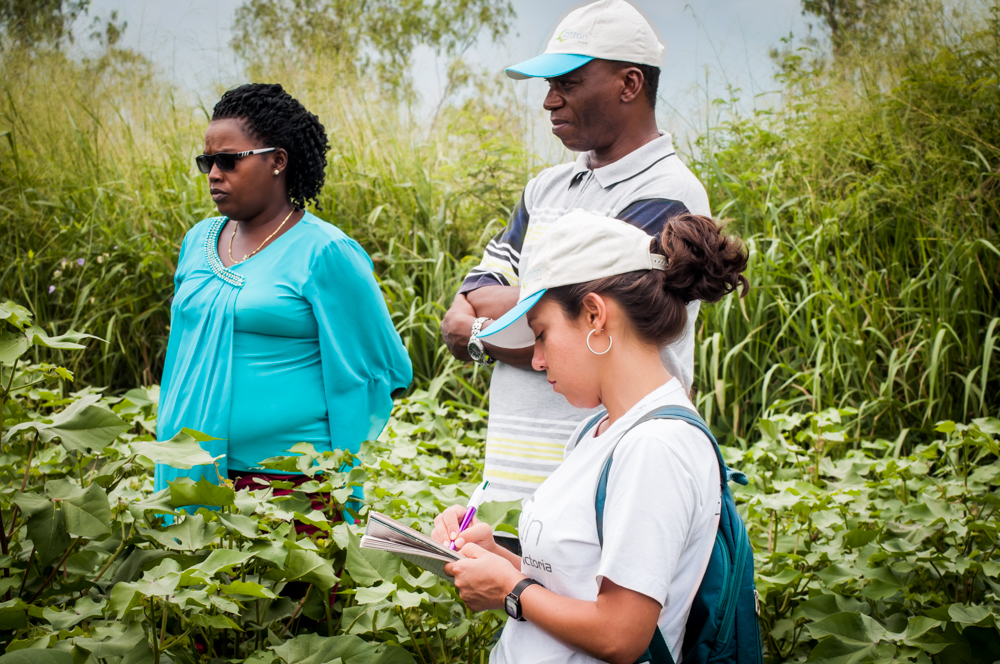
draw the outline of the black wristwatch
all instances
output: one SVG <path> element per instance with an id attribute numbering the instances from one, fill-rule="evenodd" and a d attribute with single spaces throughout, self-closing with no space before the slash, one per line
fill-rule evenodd
<path id="1" fill-rule="evenodd" d="M 519 621 L 526 621 L 522 616 L 522 609 L 520 601 L 520 596 L 524 589 L 532 585 L 542 585 L 537 581 L 530 578 L 525 578 L 516 584 L 510 593 L 506 596 L 504 606 L 506 613 L 511 617 Z"/>

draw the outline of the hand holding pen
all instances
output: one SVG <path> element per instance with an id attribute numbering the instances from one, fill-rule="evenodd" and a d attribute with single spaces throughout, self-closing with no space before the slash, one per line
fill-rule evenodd
<path id="1" fill-rule="evenodd" d="M 474 525 L 474 517 L 485 497 L 485 490 L 489 483 L 484 481 L 474 491 L 466 507 L 459 505 L 453 505 L 437 516 L 434 521 L 434 529 L 431 535 L 434 540 L 443 544 L 453 550 L 457 549 L 456 541 L 461 533 Z M 480 543 L 485 545 L 486 541 Z"/>
<path id="2" fill-rule="evenodd" d="M 484 500 L 486 488 L 488 487 L 490 481 L 484 481 L 473 493 L 467 506 L 465 514 L 459 528 L 458 534 L 467 529 L 472 524 L 474 515 Z M 457 538 L 457 533 L 450 538 L 449 548 L 452 550 L 456 549 L 455 539 Z"/>

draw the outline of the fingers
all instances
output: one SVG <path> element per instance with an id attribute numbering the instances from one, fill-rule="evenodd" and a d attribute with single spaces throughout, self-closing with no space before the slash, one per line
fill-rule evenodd
<path id="1" fill-rule="evenodd" d="M 460 535 L 455 541 L 457 550 L 460 550 L 468 544 L 474 543 L 487 550 L 491 550 L 494 541 L 491 527 L 487 523 L 475 522 L 464 531 Z"/>
<path id="2" fill-rule="evenodd" d="M 466 557 L 472 559 L 476 559 L 488 554 L 488 552 L 478 545 L 470 542 L 461 549 L 461 553 Z"/>
<path id="3" fill-rule="evenodd" d="M 453 505 L 447 509 L 435 518 L 435 526 L 432 532 L 432 538 L 444 544 L 450 544 L 459 534 L 461 520 L 465 513 L 466 507 L 461 505 Z"/>

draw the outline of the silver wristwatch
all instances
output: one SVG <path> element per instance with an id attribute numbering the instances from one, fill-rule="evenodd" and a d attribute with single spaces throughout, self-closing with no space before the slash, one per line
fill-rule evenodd
<path id="1" fill-rule="evenodd" d="M 484 316 L 476 319 L 473 323 L 467 348 L 470 356 L 473 361 L 484 366 L 490 366 L 494 364 L 496 360 L 489 356 L 482 342 L 478 337 L 484 323 L 493 320 Z"/>

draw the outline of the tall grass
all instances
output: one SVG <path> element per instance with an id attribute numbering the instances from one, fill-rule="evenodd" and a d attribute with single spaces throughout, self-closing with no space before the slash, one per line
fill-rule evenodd
<path id="1" fill-rule="evenodd" d="M 107 340 L 82 356 L 59 357 L 85 382 L 121 388 L 158 381 L 166 344 L 174 264 L 184 232 L 197 221 L 215 213 L 205 182 L 193 166 L 210 113 L 148 75 L 141 63 L 115 67 L 73 63 L 58 55 L 7 53 L 0 111 L 0 227 L 0 296 L 26 303 L 49 328 L 86 330 Z M 429 385 L 437 376 L 446 396 L 483 404 L 487 385 L 480 371 L 462 368 L 439 343 L 439 323 L 468 264 L 462 261 L 484 243 L 483 235 L 500 229 L 527 176 L 531 158 L 519 141 L 516 114 L 497 113 L 483 100 L 447 110 L 433 131 L 408 123 L 402 112 L 310 73 L 288 73 L 280 81 L 324 122 L 331 140 L 327 178 L 318 213 L 360 241 L 372 255 L 397 325 L 413 357 L 418 384 Z"/>
<path id="2" fill-rule="evenodd" d="M 999 414 L 1000 181 L 1000 49 L 996 24 L 945 35 L 928 20 L 901 22 L 899 45 L 875 58 L 815 70 L 794 54 L 785 59 L 781 79 L 785 104 L 746 118 L 733 110 L 726 122 L 701 136 L 692 164 L 709 189 L 714 208 L 751 247 L 751 294 L 703 309 L 698 328 L 697 403 L 715 428 L 733 444 L 748 445 L 758 416 L 771 412 L 844 408 L 860 435 L 916 437 L 937 421 Z M 173 265 L 184 230 L 214 211 L 193 165 L 207 120 L 205 110 L 155 79 L 139 62 L 78 64 L 60 57 L 6 53 L 0 115 L 0 295 L 27 304 L 54 333 L 73 327 L 108 339 L 81 356 L 62 357 L 84 382 L 120 388 L 157 381 L 168 331 Z M 396 322 L 414 360 L 417 382 L 444 398 L 482 406 L 487 396 L 486 373 L 453 361 L 440 341 L 438 324 L 459 283 L 538 165 L 525 150 L 518 111 L 483 97 L 444 112 L 430 127 L 319 72 L 284 72 L 278 79 L 324 121 L 333 143 L 320 214 L 358 239 L 372 255 Z"/>
<path id="3" fill-rule="evenodd" d="M 737 116 L 699 140 L 703 160 L 697 165 L 720 216 L 728 217 L 752 248 L 751 295 L 739 304 L 733 298 L 704 313 L 699 367 L 700 405 L 718 427 L 745 439 L 758 416 L 770 410 L 854 408 L 858 432 L 891 436 L 945 419 L 961 420 L 1000 413 L 1000 357 L 996 354 L 1000 332 L 1000 130 L 997 120 L 1000 103 L 1000 48 L 995 5 L 992 20 L 983 28 L 951 32 L 916 11 L 902 13 L 896 21 L 898 48 L 876 58 L 862 52 L 831 69 L 810 69 L 798 55 L 788 55 L 782 72 L 786 106 L 748 118 Z"/>

